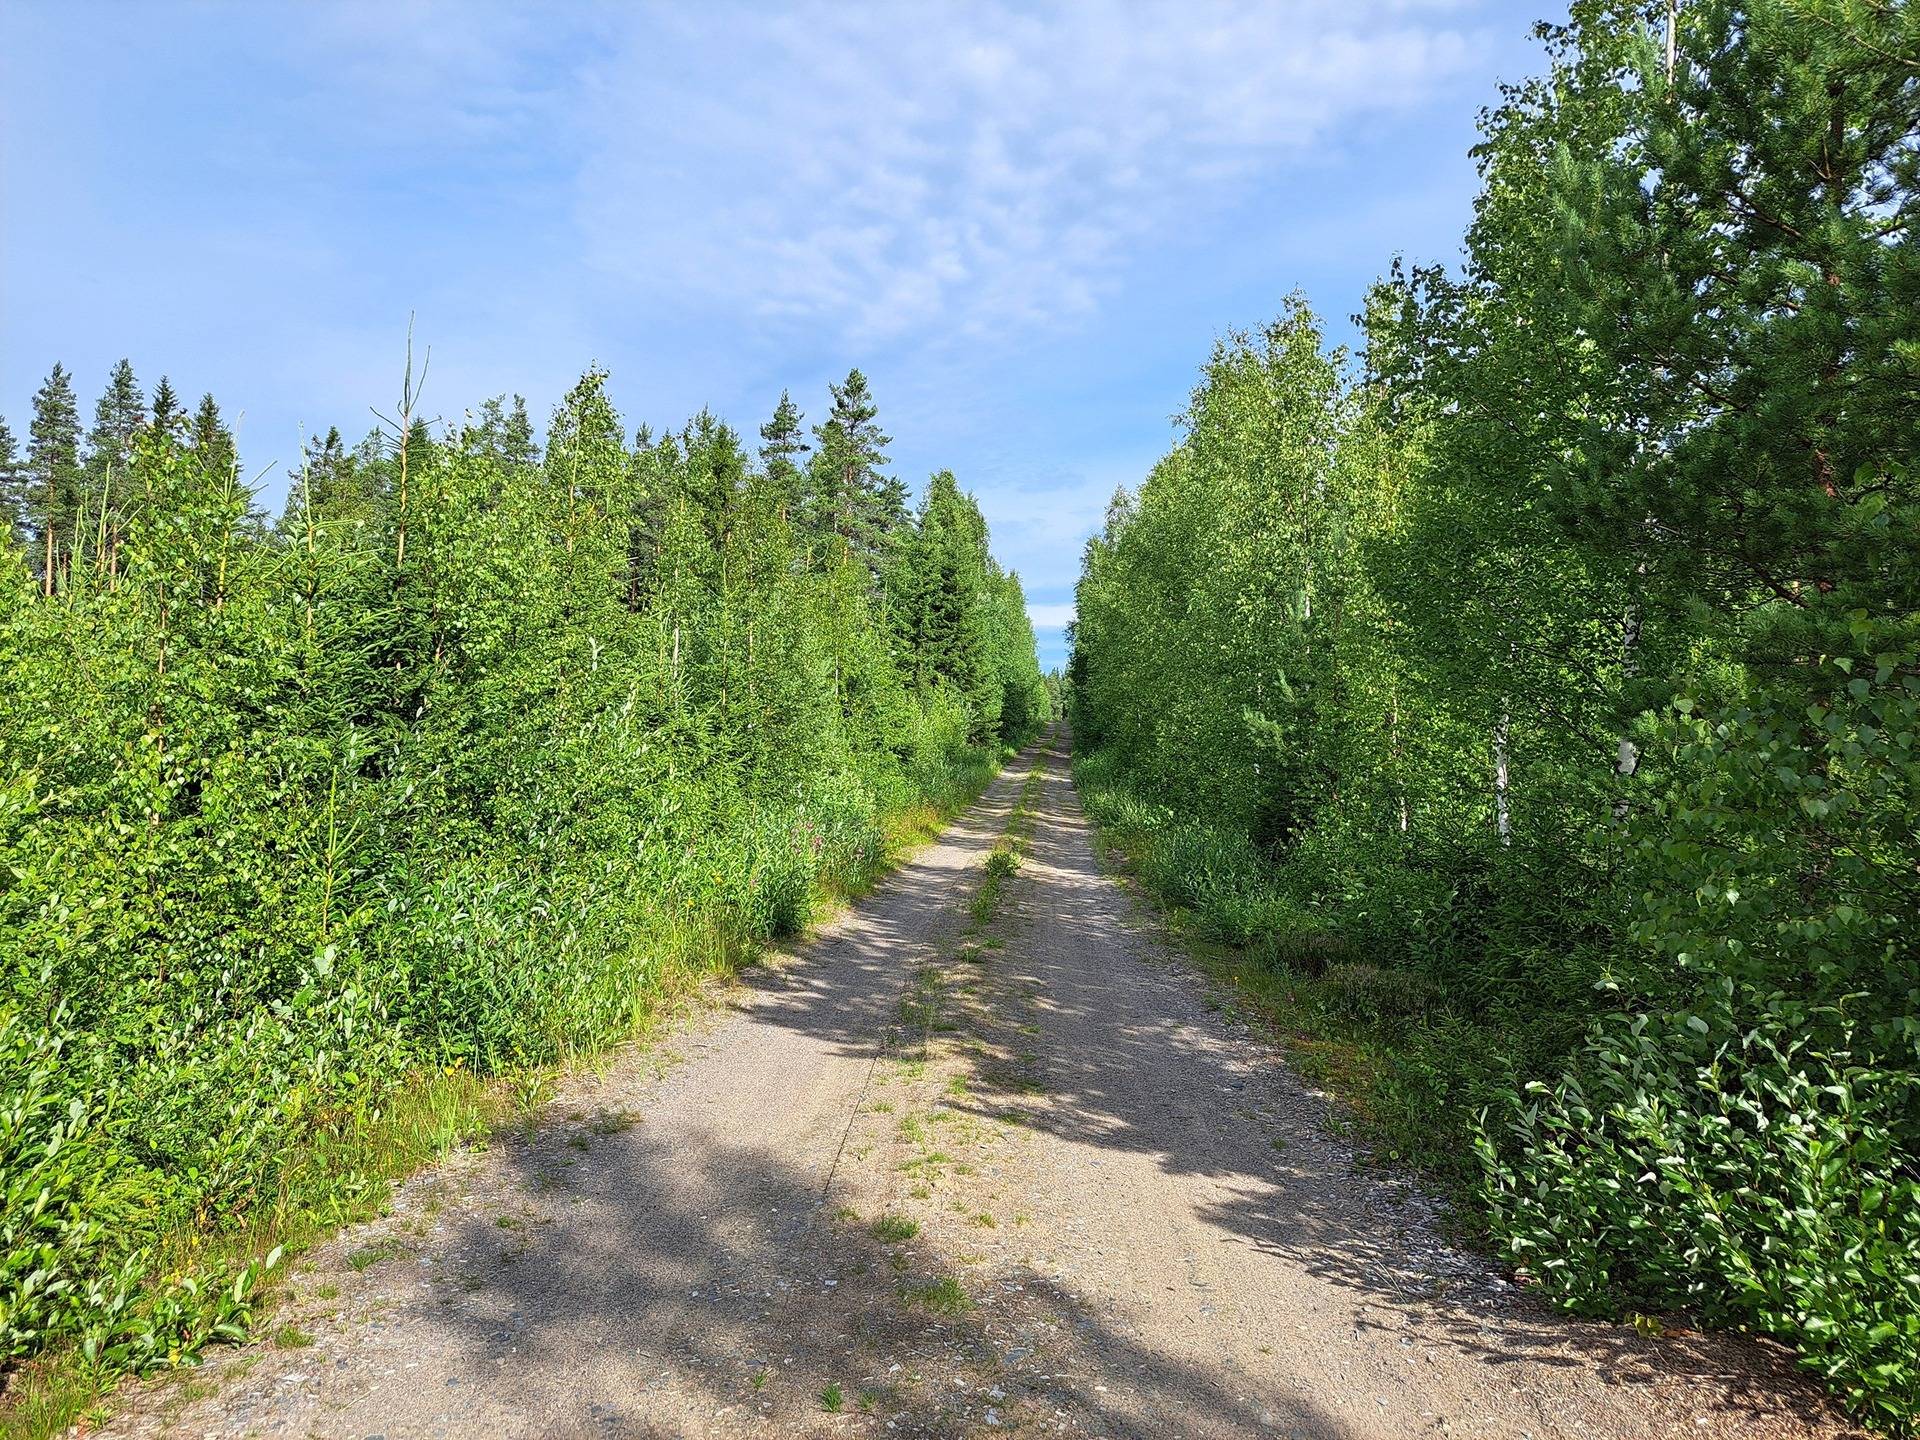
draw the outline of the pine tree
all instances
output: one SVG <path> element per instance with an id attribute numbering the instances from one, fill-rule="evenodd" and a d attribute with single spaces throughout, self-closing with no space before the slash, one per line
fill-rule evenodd
<path id="1" fill-rule="evenodd" d="M 1911 528 L 1918 494 L 1905 460 L 1914 443 L 1914 355 L 1920 351 L 1920 291 L 1908 253 L 1920 220 L 1912 16 L 1896 5 L 1829 22 L 1792 0 L 1756 0 L 1751 5 L 1693 4 L 1653 22 L 1633 12 L 1575 7 L 1574 23 L 1554 39 L 1554 77 L 1493 114 L 1486 154 L 1508 172 L 1543 172 L 1555 225 L 1547 244 L 1518 248 L 1533 273 L 1514 274 L 1504 256 L 1515 222 L 1489 203 L 1476 240 L 1519 308 L 1526 284 L 1558 292 L 1540 342 L 1585 347 L 1610 382 L 1607 408 L 1634 422 L 1596 428 L 1592 396 L 1566 397 L 1546 419 L 1539 449 L 1572 442 L 1580 455 L 1553 487 L 1556 508 L 1571 533 L 1604 538 L 1647 586 L 1739 616 L 1764 664 L 1796 666 L 1859 641 L 1859 612 L 1891 634 L 1911 635 L 1920 597 Z M 1624 94 L 1593 62 L 1638 53 L 1643 82 Z"/>
<path id="2" fill-rule="evenodd" d="M 809 504 L 802 525 L 811 532 L 832 537 L 846 550 L 862 557 L 876 578 L 885 564 L 885 557 L 907 517 L 904 486 L 884 473 L 889 438 L 877 425 L 877 410 L 863 373 L 854 368 L 843 383 L 829 386 L 833 402 L 828 419 L 814 429 L 817 446 L 810 469 Z"/>
<path id="3" fill-rule="evenodd" d="M 81 428 L 76 400 L 68 373 L 57 362 L 34 399 L 27 463 L 29 526 L 44 591 L 51 595 L 60 573 L 63 547 L 72 546 L 84 499 L 84 476 L 80 459 Z"/>
<path id="4" fill-rule="evenodd" d="M 760 429 L 763 444 L 759 453 L 768 493 L 781 516 L 797 514 L 805 493 L 806 474 L 801 464 L 809 451 L 802 428 L 804 416 L 784 389 L 774 414 Z"/>

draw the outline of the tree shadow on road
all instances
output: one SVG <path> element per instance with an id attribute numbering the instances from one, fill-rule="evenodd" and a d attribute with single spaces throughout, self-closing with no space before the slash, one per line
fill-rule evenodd
<path id="1" fill-rule="evenodd" d="M 1270 1265 L 1320 1280 L 1351 1301 L 1355 1335 L 1380 1327 L 1487 1368 L 1489 1391 L 1692 1385 L 1722 1398 L 1711 1434 L 1816 1434 L 1832 1407 L 1757 1349 L 1715 1337 L 1645 1338 L 1626 1328 L 1572 1324 L 1489 1282 L 1487 1266 L 1428 1240 L 1421 1203 L 1362 1167 L 1320 1124 L 1324 1111 L 1275 1058 L 1206 1009 L 1203 986 L 1144 932 L 1124 891 L 1103 878 L 1056 749 L 1000 932 L 1008 948 L 956 959 L 972 881 L 1010 814 L 1027 764 L 1019 763 L 921 860 L 882 883 L 841 925 L 753 977 L 700 1039 L 710 1064 L 677 1070 L 673 1131 L 630 1075 L 555 1110 L 530 1138 L 503 1141 L 428 1215 L 428 1181 L 403 1193 L 396 1219 L 343 1237 L 314 1257 L 357 1322 L 320 1339 L 302 1397 L 259 1377 L 225 1405 L 235 1432 L 353 1436 L 661 1436 L 810 1433 L 1357 1437 L 1378 1434 L 1314 1393 L 1289 1393 L 1217 1356 L 1166 1354 L 1093 1295 L 1016 1262 L 979 1270 L 932 1235 L 888 1239 L 868 1229 L 876 1213 L 841 1214 L 840 1148 L 787 1134 L 794 1116 L 832 1110 L 773 1090 L 726 1095 L 709 1135 L 693 1085 L 748 1044 L 810 1046 L 839 1059 L 876 1064 L 907 1035 L 916 973 L 963 968 L 979 1002 L 965 1041 L 972 1082 L 943 1103 L 983 1124 L 1015 1119 L 1046 1140 L 1198 1181 L 1185 1193 L 1193 1222 L 1244 1271 Z M 401 1245 L 362 1272 L 355 1256 L 380 1250 L 385 1233 Z M 615 1107 L 621 1085 L 632 1089 L 638 1117 Z M 834 1159 L 798 1169 L 793 1155 Z"/>
<path id="2" fill-rule="evenodd" d="M 555 1124 L 499 1155 L 525 1205 L 497 1216 L 473 1208 L 443 1215 L 430 1245 L 434 1276 L 384 1312 L 383 1322 L 410 1355 L 427 1357 L 425 1381 L 395 1419 L 392 1399 L 335 1395 L 326 1408 L 341 1424 L 318 1433 L 450 1434 L 663 1436 L 874 1432 L 921 1435 L 1061 1433 L 1112 1435 L 1345 1435 L 1351 1432 L 1308 1400 L 1260 1405 L 1206 1374 L 1139 1347 L 1035 1273 L 961 1278 L 950 1259 L 915 1238 L 890 1240 L 821 1201 L 816 1181 L 762 1148 L 708 1147 L 696 1154 L 657 1142 L 642 1123 L 615 1136 L 595 1135 L 592 1122 Z M 1128 1394 L 1107 1394 L 1091 1355 L 1124 1369 Z M 376 1357 L 362 1356 L 357 1369 L 373 1374 Z"/>
<path id="3" fill-rule="evenodd" d="M 1357 1164 L 1350 1148 L 1325 1133 L 1325 1102 L 1307 1093 L 1268 1045 L 1230 1037 L 1229 1024 L 1206 1009 L 1204 982 L 1165 953 L 1122 888 L 1103 878 L 1087 820 L 1072 794 L 1064 755 L 1052 747 L 997 975 L 999 1020 L 1020 1000 L 1036 1025 L 986 1022 L 971 1095 L 957 1107 L 987 1121 L 1009 1118 L 1076 1146 L 1148 1156 L 1167 1174 L 1205 1178 L 1193 1211 L 1221 1240 L 1332 1283 L 1354 1298 L 1357 1326 L 1379 1325 L 1390 1312 L 1432 1344 L 1488 1367 L 1532 1378 L 1569 1371 L 1563 1384 L 1641 1389 L 1690 1385 L 1704 1403 L 1717 1403 L 1730 1433 L 1847 1433 L 1832 1401 L 1800 1375 L 1780 1348 L 1725 1335 L 1643 1335 L 1628 1327 L 1572 1321 L 1500 1282 L 1486 1263 L 1434 1240 L 1430 1206 L 1403 1183 Z M 819 966 L 802 989 L 788 990 L 762 1018 L 854 1047 L 872 1032 L 863 997 L 898 985 L 899 957 L 890 947 L 884 903 L 856 953 Z M 960 838 L 968 861 L 984 853 L 1011 797 L 1004 796 Z M 923 906 L 945 889 L 956 913 L 955 874 L 940 871 L 912 878 L 913 905 Z"/>

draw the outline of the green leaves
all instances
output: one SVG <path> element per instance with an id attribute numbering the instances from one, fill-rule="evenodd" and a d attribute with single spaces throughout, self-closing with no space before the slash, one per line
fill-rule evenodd
<path id="1" fill-rule="evenodd" d="M 1907 1419 L 1906 1397 L 1920 1361 L 1920 1188 L 1903 1169 L 1917 1086 L 1912 1073 L 1857 1063 L 1854 1057 L 1868 1041 L 1844 1012 L 1755 996 L 1724 983 L 1714 1025 L 1699 1016 L 1612 1016 L 1596 1026 L 1580 1059 L 1560 1082 L 1511 1096 L 1504 1117 L 1483 1120 L 1478 1139 L 1489 1206 L 1502 1248 L 1555 1302 L 1584 1313 L 1616 1315 L 1635 1307 L 1693 1309 L 1711 1320 L 1748 1325 L 1797 1340 L 1805 1363 L 1830 1379 L 1863 1411 L 1896 1425 Z M 1674 1038 L 1677 1023 L 1689 1034 L 1729 1036 L 1704 1052 Z"/>
<path id="2" fill-rule="evenodd" d="M 704 411 L 675 436 L 628 447 L 602 371 L 589 371 L 556 410 L 540 457 L 523 406 L 490 405 L 456 436 L 399 426 L 350 450 L 335 432 L 312 446 L 287 513 L 270 533 L 253 516 L 214 408 L 191 445 L 175 423 L 137 433 L 129 482 L 138 492 L 111 562 L 80 567 L 47 597 L 0 538 L 0 1093 L 0 1366 L 64 1344 L 104 1372 L 186 1363 L 207 1343 L 242 1336 L 273 1258 L 225 1262 L 221 1237 L 276 1223 L 297 1170 L 312 1214 L 351 1214 L 372 1182 L 354 1146 L 421 1068 L 540 1073 L 562 1057 L 625 1037 L 663 988 L 803 927 L 821 893 L 858 889 L 885 863 L 892 812 L 945 813 L 978 792 L 999 746 L 1047 715 L 1018 583 L 994 563 L 979 510 L 950 483 L 941 509 L 961 564 L 930 569 L 923 601 L 979 641 L 966 673 L 920 688 L 889 643 L 888 597 L 860 554 L 814 551 L 727 425 Z M 868 464 L 881 458 L 871 399 L 851 378 L 834 419 Z M 774 460 L 795 465 L 797 413 L 769 441 Z"/>
<path id="3" fill-rule="evenodd" d="M 1458 1141 L 1476 1112 L 1482 1204 L 1506 1253 L 1566 1306 L 1596 1313 L 1672 1304 L 1787 1338 L 1862 1410 L 1894 1426 L 1920 1423 L 1915 1172 L 1920 1160 L 1914 934 L 1920 933 L 1920 496 L 1912 482 L 1914 357 L 1920 354 L 1920 159 L 1913 114 L 1914 19 L 1908 8 L 1781 0 L 1632 7 L 1578 0 L 1564 26 L 1544 27 L 1549 73 L 1504 89 L 1475 151 L 1484 179 L 1461 271 L 1400 266 L 1366 299 L 1364 373 L 1350 378 L 1297 305 L 1258 337 L 1232 336 L 1207 363 L 1176 447 L 1086 546 L 1070 675 L 1088 803 L 1195 928 L 1305 973 L 1322 1039 L 1367 1047 L 1366 1120 L 1397 1145 L 1411 1129 L 1390 1112 L 1418 1094 L 1425 1126 Z"/>

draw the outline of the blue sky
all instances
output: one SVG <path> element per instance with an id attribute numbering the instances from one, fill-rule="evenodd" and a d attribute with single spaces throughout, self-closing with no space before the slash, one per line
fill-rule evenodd
<path id="1" fill-rule="evenodd" d="M 999 555 L 1025 579 L 1046 663 L 1059 664 L 1079 552 L 1116 484 L 1135 484 L 1175 437 L 1173 422 L 1215 337 L 1269 318 L 1297 287 L 1343 337 L 1365 286 L 1392 258 L 1453 259 L 1471 205 L 1474 112 L 1540 63 L 1528 26 L 1546 7 L 1503 0 L 1183 0 L 1176 4 L 775 4 L 167 3 L 4 0 L 0 34 L 0 409 L 23 434 L 33 391 L 55 359 L 75 372 L 87 414 L 113 360 L 127 355 L 148 386 L 164 371 L 190 399 L 210 389 L 237 423 L 244 460 L 276 507 L 304 434 L 335 424 L 355 436 L 396 396 L 408 314 L 433 355 L 425 408 L 451 419 L 494 392 L 524 392 L 541 416 L 591 360 L 605 364 L 627 423 L 675 424 L 706 403 L 750 435 L 785 388 L 817 419 L 828 382 L 856 364 L 870 375 L 900 474 L 917 488 L 931 470 L 950 467 L 982 501 Z"/>

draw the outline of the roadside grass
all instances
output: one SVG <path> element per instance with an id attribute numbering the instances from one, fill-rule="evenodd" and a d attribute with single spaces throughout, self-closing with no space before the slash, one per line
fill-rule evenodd
<path id="1" fill-rule="evenodd" d="M 952 1276 L 943 1276 L 930 1280 L 903 1285 L 898 1293 L 903 1302 L 913 1308 L 929 1314 L 952 1317 L 967 1313 L 973 1308 L 973 1302 L 958 1279 Z"/>
<path id="2" fill-rule="evenodd" d="M 641 1118 L 637 1112 L 627 1111 L 603 1111 L 595 1114 L 587 1123 L 587 1127 L 595 1136 L 608 1137 L 626 1132 L 638 1124 Z"/>
<path id="3" fill-rule="evenodd" d="M 226 1228 L 185 1230 L 158 1240 L 150 1273 L 154 1277 L 257 1266 L 265 1281 L 252 1297 L 251 1336 L 265 1334 L 264 1319 L 282 1296 L 277 1278 L 301 1255 L 345 1227 L 382 1214 L 395 1184 L 466 1144 L 482 1147 L 509 1128 L 529 1138 L 563 1073 L 608 1065 L 615 1050 L 652 1045 L 678 1018 L 708 1002 L 714 983 L 735 977 L 773 946 L 750 942 L 712 914 L 683 917 L 658 937 L 646 986 L 636 988 L 625 1034 L 605 1046 L 563 1045 L 555 1063 L 481 1078 L 458 1066 L 416 1069 L 381 1097 L 379 1105 L 304 1137 L 281 1172 L 272 1198 Z M 53 1440 L 77 1425 L 92 1426 L 109 1414 L 111 1394 L 124 1375 L 89 1363 L 77 1346 L 44 1352 L 0 1377 L 0 1440 Z M 881 857 L 857 876 L 821 876 L 807 914 L 816 922 L 866 894 L 974 801 L 1017 748 L 1010 746 L 971 765 L 946 794 L 881 816 Z M 402 1252 L 398 1242 L 386 1239 L 354 1250 L 346 1263 L 359 1272 Z M 637 1124 L 639 1116 L 616 1112 L 596 1116 L 586 1127 L 593 1135 L 612 1135 Z M 176 1368 L 148 1373 L 149 1385 L 191 1376 L 198 1357 L 182 1355 Z"/>
<path id="4" fill-rule="evenodd" d="M 997 911 L 1002 884 L 1019 869 L 1031 836 L 1035 803 L 1044 773 L 1044 759 L 1035 761 L 1023 783 L 1005 830 L 986 858 L 983 878 L 970 903 L 970 912 L 975 932 L 990 923 Z M 999 948 L 992 941 L 981 942 L 987 948 Z"/>
<path id="5" fill-rule="evenodd" d="M 1285 1054 L 1293 1071 L 1333 1098 L 1332 1126 L 1362 1144 L 1365 1161 L 1409 1166 L 1441 1204 L 1442 1227 L 1455 1242 L 1484 1248 L 1489 1234 L 1478 1196 L 1480 1173 L 1464 1118 L 1445 1098 L 1462 1090 L 1462 1075 L 1477 1075 L 1481 1086 L 1513 1072 L 1517 1057 L 1499 1054 L 1492 1024 L 1428 1019 L 1421 1000 L 1393 989 L 1397 976 L 1350 960 L 1317 936 L 1291 937 L 1293 948 L 1314 947 L 1310 965 L 1293 963 L 1269 946 L 1236 946 L 1212 936 L 1213 920 L 1165 897 L 1152 881 L 1148 838 L 1106 821 L 1088 803 L 1097 849 L 1113 875 L 1162 923 L 1162 937 L 1216 983 L 1228 1007 L 1257 1025 Z"/>
<path id="6" fill-rule="evenodd" d="M 1016 848 L 1003 839 L 990 852 L 984 865 L 984 879 L 973 896 L 970 906 L 971 917 L 976 926 L 984 925 L 992 919 L 998 907 L 1000 891 L 1004 881 L 1019 870 L 1020 857 Z"/>
<path id="7" fill-rule="evenodd" d="M 355 1249 L 346 1256 L 348 1266 L 357 1273 L 361 1273 L 402 1253 L 403 1247 L 395 1240 L 388 1238 Z"/>

